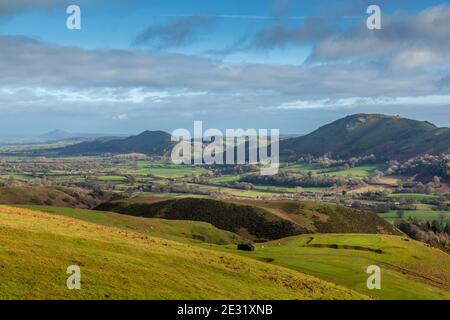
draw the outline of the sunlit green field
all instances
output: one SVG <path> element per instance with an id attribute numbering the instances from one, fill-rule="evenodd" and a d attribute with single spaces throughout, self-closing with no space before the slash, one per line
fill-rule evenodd
<path id="1" fill-rule="evenodd" d="M 342 177 L 346 177 L 350 176 L 354 178 L 361 178 L 370 177 L 374 175 L 377 170 L 381 171 L 387 168 L 385 167 L 387 166 L 380 164 L 375 164 L 373 165 L 368 165 L 360 166 L 348 169 L 349 170 L 339 170 L 341 171 L 334 172 L 322 173 L 332 176 Z"/>
<path id="2" fill-rule="evenodd" d="M 353 289 L 379 299 L 450 299 L 450 255 L 437 249 L 431 248 L 422 243 L 395 236 L 337 234 L 339 235 L 305 235 L 257 245 L 257 250 L 252 253 L 240 253 L 241 255 L 304 272 Z M 366 284 L 367 276 L 366 271 L 369 265 L 377 265 L 381 267 L 382 277 L 382 290 L 368 290 Z M 226 252 L 235 252 L 233 247 L 215 247 Z"/>
<path id="3" fill-rule="evenodd" d="M 206 224 L 204 234 L 209 234 L 210 244 L 193 240 L 185 234 L 192 232 L 192 222 L 171 221 L 167 222 L 163 220 L 130 217 L 111 213 L 86 210 L 31 206 L 32 209 L 49 212 L 55 215 L 61 215 L 95 223 L 101 225 L 168 239 L 220 252 L 252 258 L 268 265 L 277 265 L 319 278 L 354 290 L 377 299 L 450 299 L 450 256 L 439 250 L 409 239 L 394 236 L 350 234 L 307 235 L 283 239 L 257 245 L 256 251 L 251 253 L 237 251 L 235 245 L 218 245 L 222 239 L 228 239 L 232 244 L 236 240 L 232 235 Z M 382 271 L 382 290 L 369 290 L 366 286 L 367 275 L 366 270 L 369 265 L 379 265 Z"/>
<path id="4" fill-rule="evenodd" d="M 218 183 L 231 183 L 239 181 L 239 179 L 242 177 L 239 175 L 231 175 L 233 176 L 228 176 L 218 177 L 210 179 L 211 182 Z"/>
<path id="5" fill-rule="evenodd" d="M 22 209 L 0 206 L 0 299 L 265 299 L 363 299 L 367 297 L 351 290 L 290 269 L 271 265 L 236 255 L 204 249 L 193 245 L 147 236 L 141 233 L 94 224 L 75 219 Z M 81 268 L 81 290 L 68 290 L 66 283 L 69 276 L 66 272 L 67 268 L 75 264 Z"/>
<path id="6" fill-rule="evenodd" d="M 278 186 L 262 185 L 255 185 L 255 189 L 260 191 L 264 191 L 282 193 L 290 193 L 307 192 L 323 192 L 327 190 L 327 188 L 313 187 L 309 188 L 303 187 L 299 189 L 300 188 L 292 187 L 282 187 Z"/>
<path id="7" fill-rule="evenodd" d="M 123 166 L 119 166 L 118 170 L 124 174 L 143 175 L 152 175 L 164 178 L 180 178 L 185 176 L 200 175 L 208 173 L 207 169 L 197 166 L 186 166 L 182 165 L 178 166 L 164 162 L 162 163 L 137 162 L 130 165 Z"/>
<path id="8" fill-rule="evenodd" d="M 450 224 L 450 211 L 435 211 L 428 208 L 425 205 L 423 209 L 414 210 L 410 210 L 404 211 L 403 219 L 415 218 L 419 220 L 430 221 L 436 220 L 439 221 L 443 220 L 444 223 L 449 222 Z M 390 211 L 387 213 L 382 213 L 378 215 L 382 217 L 392 223 L 396 221 L 400 220 L 397 211 Z"/>
<path id="9" fill-rule="evenodd" d="M 389 195 L 390 198 L 400 198 L 414 200 L 419 200 L 417 201 L 424 200 L 429 200 L 438 199 L 439 197 L 440 196 L 426 194 L 412 193 L 397 193 Z"/>
<path id="10" fill-rule="evenodd" d="M 287 166 L 282 168 L 282 171 L 296 173 L 294 172 L 302 173 L 313 172 L 317 174 L 333 176 L 338 177 L 345 177 L 361 178 L 373 176 L 377 170 L 385 170 L 387 166 L 383 164 L 379 164 L 367 165 L 359 166 L 345 170 L 344 169 L 336 171 L 320 168 L 319 166 L 312 164 L 297 164 L 295 165 Z"/>
<path id="11" fill-rule="evenodd" d="M 122 182 L 126 180 L 126 177 L 120 176 L 101 176 L 97 179 L 101 181 L 112 182 Z"/>

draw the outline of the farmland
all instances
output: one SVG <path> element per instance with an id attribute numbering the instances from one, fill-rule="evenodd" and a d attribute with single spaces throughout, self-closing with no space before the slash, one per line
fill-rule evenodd
<path id="1" fill-rule="evenodd" d="M 294 299 L 363 299 L 367 297 L 351 290 L 290 269 L 271 265 L 230 254 L 217 252 L 168 240 L 145 236 L 140 233 L 102 226 L 70 218 L 21 209 L 1 206 L 0 212 L 0 259 L 2 267 L 0 274 L 0 299 Z M 83 268 L 82 290 L 66 291 L 66 267 L 75 263 Z"/>
<path id="2" fill-rule="evenodd" d="M 450 211 L 445 211 L 433 210 L 432 206 L 426 205 L 418 205 L 418 208 L 415 210 L 411 210 L 403 211 L 400 219 L 398 211 L 390 211 L 387 213 L 382 213 L 378 215 L 391 222 L 397 221 L 401 219 L 417 219 L 431 222 L 435 220 L 438 221 L 443 220 L 444 223 L 450 222 Z"/>
<path id="3" fill-rule="evenodd" d="M 450 256 L 437 249 L 431 249 L 423 244 L 398 237 L 374 235 L 318 235 L 294 237 L 259 245 L 256 253 L 240 253 L 244 256 L 261 261 L 268 261 L 272 264 L 278 265 L 298 271 L 314 275 L 321 278 L 353 289 L 357 291 L 379 299 L 449 299 L 450 273 Z M 374 264 L 382 266 L 383 282 L 382 290 L 376 291 L 369 291 L 365 285 L 365 268 Z M 225 247 L 224 252 L 233 252 L 233 247 Z"/>
<path id="4" fill-rule="evenodd" d="M 83 299 L 170 299 L 246 299 L 250 297 L 257 299 L 449 299 L 448 226 L 450 222 L 450 211 L 447 184 L 435 179 L 424 183 L 404 174 L 391 174 L 387 163 L 353 163 L 349 165 L 340 160 L 317 159 L 312 162 L 281 163 L 280 173 L 269 179 L 259 177 L 259 166 L 241 165 L 222 168 L 206 165 L 174 165 L 165 157 L 136 154 L 112 155 L 107 154 L 99 156 L 33 157 L 0 156 L 0 203 L 13 206 L 0 208 L 1 246 L 9 249 L 0 251 L 0 256 L 12 279 L 0 273 L 0 297 L 39 299 L 45 297 Z M 64 290 L 65 272 L 57 273 L 70 264 L 80 265 L 89 276 L 82 285 L 87 290 L 68 296 Z M 382 291 L 368 290 L 366 267 L 377 264 L 382 270 Z M 236 244 L 249 243 L 255 244 L 256 252 L 236 251 Z M 35 255 L 39 258 L 28 268 L 23 267 Z M 187 284 L 202 281 L 193 289 Z M 37 244 L 25 249 L 25 242 Z M 100 267 L 106 264 L 108 273 Z M 122 275 L 112 280 L 116 272 Z M 21 257 L 12 253 L 21 251 Z"/>
<path id="5" fill-rule="evenodd" d="M 55 299 L 68 293 L 64 291 L 65 267 L 75 261 L 69 257 L 76 257 L 76 263 L 82 265 L 87 278 L 83 283 L 83 290 L 71 293 L 72 298 L 80 299 L 91 298 L 111 299 L 128 298 L 226 298 L 247 298 L 252 291 L 252 299 L 316 298 L 366 299 L 450 299 L 449 256 L 441 251 L 403 237 L 379 235 L 334 234 L 324 235 L 314 234 L 281 239 L 257 245 L 256 252 L 248 253 L 236 250 L 237 236 L 224 232 L 202 223 L 194 222 L 169 221 L 125 216 L 107 212 L 39 206 L 15 209 L 2 206 L 0 210 L 0 232 L 7 232 L 0 241 L 11 250 L 20 249 L 22 253 L 20 257 L 0 251 L 3 263 L 16 278 L 28 279 L 20 284 L 0 272 L 2 298 L 25 297 L 32 299 L 47 297 L 50 291 Z M 369 291 L 365 285 L 367 276 L 365 269 L 372 264 L 380 265 L 382 269 L 382 290 Z M 194 226 L 203 226 L 215 234 L 214 239 L 230 239 L 229 244 L 216 241 L 206 242 L 185 235 Z M 37 258 L 31 267 L 20 268 L 31 252 Z M 299 285 L 285 287 L 282 278 Z M 202 283 L 189 288 L 194 278 Z M 125 283 L 130 290 L 122 290 L 120 283 Z M 183 273 L 176 267 L 181 261 L 183 266 Z M 220 288 L 215 286 L 216 280 L 220 280 Z M 32 240 L 25 247 L 25 239 Z M 31 290 L 37 287 L 41 290 Z"/>

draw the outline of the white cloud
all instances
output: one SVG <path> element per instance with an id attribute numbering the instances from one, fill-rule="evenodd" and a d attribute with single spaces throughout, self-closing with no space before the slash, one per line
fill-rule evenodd
<path id="1" fill-rule="evenodd" d="M 115 120 L 128 120 L 129 118 L 127 114 L 119 114 L 121 115 L 113 116 L 112 119 Z"/>
<path id="2" fill-rule="evenodd" d="M 351 108 L 373 106 L 383 107 L 384 106 L 392 106 L 399 107 L 404 106 L 408 107 L 416 105 L 424 108 L 434 106 L 450 105 L 450 95 L 432 95 L 430 96 L 420 96 L 398 97 L 354 97 L 339 99 L 300 100 L 285 102 L 274 108 L 276 109 L 283 110 L 325 109 L 323 108 Z"/>

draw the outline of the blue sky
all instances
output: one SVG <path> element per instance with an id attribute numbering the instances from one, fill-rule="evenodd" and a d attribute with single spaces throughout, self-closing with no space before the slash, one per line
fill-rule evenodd
<path id="1" fill-rule="evenodd" d="M 450 4 L 443 1 L 361 0 L 325 1 L 297 0 L 167 0 L 153 1 L 87 0 L 83 1 L 21 0 L 16 1 L 0 0 L 0 100 L 0 135 L 38 134 L 58 128 L 74 132 L 96 132 L 135 133 L 148 129 L 172 130 L 181 127 L 190 128 L 194 120 L 203 120 L 207 127 L 232 128 L 236 127 L 279 128 L 282 133 L 306 133 L 328 122 L 352 113 L 387 113 L 431 121 L 441 126 L 450 126 Z M 382 10 L 382 30 L 369 30 L 365 27 L 366 9 L 371 4 L 378 4 Z M 70 4 L 79 4 L 82 14 L 82 30 L 69 30 L 65 27 L 67 16 L 65 8 Z"/>

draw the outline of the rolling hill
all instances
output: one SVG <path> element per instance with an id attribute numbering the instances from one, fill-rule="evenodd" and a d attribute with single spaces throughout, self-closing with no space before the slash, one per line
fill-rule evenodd
<path id="1" fill-rule="evenodd" d="M 0 298 L 59 299 L 285 299 L 450 299 L 450 256 L 442 251 L 404 237 L 384 235 L 352 234 L 314 234 L 291 237 L 256 245 L 256 252 L 236 251 L 236 245 L 219 245 L 185 238 L 186 226 L 177 224 L 184 221 L 168 221 L 127 216 L 111 213 L 88 210 L 33 206 L 33 211 L 29 210 L 0 206 L 0 249 L 0 267 Z M 80 265 L 82 272 L 82 290 L 69 291 L 65 287 L 66 274 L 64 269 L 73 264 Z M 367 275 L 366 268 L 371 265 L 379 265 L 382 271 L 382 290 L 368 290 L 366 286 Z M 178 242 L 159 238 L 158 231 L 166 233 L 169 229 L 150 230 L 149 225 L 159 229 L 160 223 L 172 225 L 169 232 Z"/>
<path id="2" fill-rule="evenodd" d="M 178 220 L 152 219 L 121 214 L 111 212 L 97 211 L 85 209 L 35 205 L 15 205 L 15 207 L 39 211 L 51 214 L 69 217 L 110 227 L 118 228 L 128 231 L 140 232 L 148 236 L 153 236 L 166 239 L 175 240 L 181 242 L 200 243 L 207 243 L 223 245 L 228 244 L 236 244 L 240 242 L 248 241 L 233 233 L 219 229 L 208 223 L 199 221 Z"/>
<path id="3" fill-rule="evenodd" d="M 247 258 L 176 242 L 147 236 L 138 232 L 128 231 L 86 222 L 76 219 L 23 209 L 0 206 L 0 299 L 367 299 L 366 295 L 354 291 L 293 270 L 260 262 Z M 66 283 L 68 276 L 66 270 L 71 264 L 81 267 L 81 290 L 67 290 Z"/>
<path id="4" fill-rule="evenodd" d="M 47 205 L 64 207 L 83 208 L 90 208 L 98 205 L 103 202 L 111 200 L 114 196 L 112 193 L 99 191 L 90 191 L 85 189 L 72 187 L 24 186 L 12 186 L 0 186 L 0 204 L 10 204 Z"/>
<path id="5" fill-rule="evenodd" d="M 439 128 L 428 122 L 424 122 L 393 116 L 377 114 L 354 114 L 326 125 L 307 135 L 293 138 L 284 139 L 280 141 L 280 150 L 282 158 L 293 159 L 308 155 L 319 156 L 329 153 L 334 157 L 347 158 L 358 156 L 365 156 L 373 154 L 381 160 L 404 159 L 427 153 L 432 154 L 448 152 L 450 147 L 450 128 Z M 109 153 L 113 154 L 130 153 L 141 153 L 149 155 L 168 155 L 175 143 L 171 141 L 171 134 L 161 131 L 146 131 L 138 135 L 125 138 L 100 138 L 93 141 L 84 142 L 58 149 L 52 149 L 51 152 L 63 155 L 88 155 Z"/>
<path id="6" fill-rule="evenodd" d="M 175 220 L 190 220 L 207 222 L 221 229 L 236 233 L 247 238 L 260 241 L 283 238 L 294 235 L 320 232 L 329 233 L 372 233 L 401 234 L 391 224 L 374 214 L 337 206 L 313 203 L 290 201 L 220 201 L 194 198 L 162 199 L 140 197 L 136 199 L 121 200 L 103 203 L 94 209 L 104 211 L 110 211 L 137 216 Z"/>
<path id="7" fill-rule="evenodd" d="M 306 155 L 321 156 L 329 152 L 333 157 L 348 158 L 356 156 L 364 156 L 373 154 L 379 159 L 404 159 L 425 153 L 434 154 L 448 152 L 450 147 L 450 128 L 439 128 L 428 122 L 422 122 L 394 116 L 371 114 L 355 114 L 336 121 L 322 127 L 308 135 L 296 138 L 283 140 L 279 143 L 282 156 L 293 159 Z"/>
<path id="8" fill-rule="evenodd" d="M 109 153 L 114 154 L 139 153 L 150 155 L 164 155 L 169 152 L 174 144 L 171 140 L 171 135 L 162 131 L 145 131 L 138 135 L 124 138 L 116 138 L 112 137 L 108 138 L 102 138 L 69 146 L 63 148 L 50 150 L 61 155 L 93 155 Z"/>
<path id="9" fill-rule="evenodd" d="M 256 251 L 252 253 L 239 252 L 240 255 L 316 276 L 349 288 L 377 299 L 420 299 L 450 299 L 450 255 L 438 249 L 430 247 L 423 243 L 402 237 L 383 235 L 351 234 L 316 234 L 292 237 L 257 245 Z M 366 286 L 367 275 L 365 271 L 370 265 L 378 265 L 381 269 L 381 290 L 369 290 Z M 235 252 L 234 247 L 215 247 L 219 250 L 227 252 Z"/>

